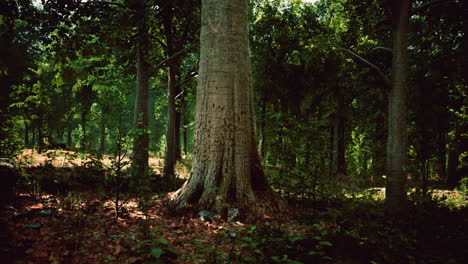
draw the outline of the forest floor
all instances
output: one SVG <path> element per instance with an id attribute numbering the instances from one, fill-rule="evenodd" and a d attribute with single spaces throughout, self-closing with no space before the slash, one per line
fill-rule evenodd
<path id="1" fill-rule="evenodd" d="M 36 149 L 23 149 L 20 156 L 21 162 L 29 167 L 43 166 L 49 164 L 56 168 L 69 168 L 78 166 L 82 166 L 89 162 L 93 161 L 92 155 L 84 154 L 70 150 L 48 150 L 39 154 Z M 161 174 L 163 170 L 164 160 L 153 155 L 150 155 L 149 160 L 149 168 L 156 174 Z M 187 159 L 183 159 L 175 168 L 179 177 L 186 178 L 190 172 L 191 160 Z M 103 155 L 100 159 L 103 165 L 108 167 L 112 166 L 112 161 L 110 155 Z M 121 162 L 130 162 L 131 153 L 128 153 Z"/>
<path id="2" fill-rule="evenodd" d="M 119 219 L 115 217 L 115 204 L 109 199 L 104 199 L 87 194 L 72 201 L 66 198 L 45 194 L 34 197 L 21 193 L 18 198 L 10 208 L 2 214 L 2 222 L 7 223 L 7 229 L 10 234 L 9 250 L 17 263 L 141 263 L 147 259 L 155 258 L 150 251 L 159 248 L 161 255 L 157 259 L 162 259 L 164 263 L 203 263 L 206 258 L 202 256 L 208 245 L 216 245 L 216 234 L 224 230 L 235 230 L 246 226 L 240 223 L 229 223 L 218 221 L 202 221 L 196 218 L 180 217 L 172 217 L 162 213 L 162 200 L 155 200 L 150 202 L 150 209 L 146 216 L 140 211 L 137 200 L 128 200 L 122 208 L 122 213 Z M 150 245 L 142 244 L 146 239 L 151 240 Z M 146 227 L 150 232 L 149 236 L 144 234 Z M 233 245 L 225 244 L 225 248 Z"/>
<path id="3" fill-rule="evenodd" d="M 115 204 L 109 199 L 98 197 L 94 194 L 83 194 L 79 197 L 63 197 L 46 194 L 35 195 L 20 193 L 15 202 L 0 213 L 3 243 L 0 255 L 0 263 L 38 264 L 45 263 L 253 263 L 443 263 L 462 263 L 467 253 L 467 210 L 457 212 L 432 208 L 419 210 L 420 215 L 407 218 L 397 223 L 385 218 L 383 211 L 374 205 L 359 203 L 328 204 L 327 209 L 311 208 L 302 208 L 296 219 L 279 222 L 273 219 L 267 223 L 246 224 L 239 222 L 226 222 L 216 218 L 210 221 L 194 217 L 175 217 L 166 213 L 161 199 L 151 200 L 145 217 L 134 198 L 127 201 L 119 218 L 115 217 Z"/>
<path id="4" fill-rule="evenodd" d="M 387 217 L 381 200 L 368 195 L 356 196 L 352 198 L 334 198 L 318 201 L 291 201 L 292 217 L 274 216 L 257 223 L 227 222 L 218 217 L 176 216 L 167 211 L 164 202 L 165 192 L 155 195 L 149 201 L 121 196 L 120 214 L 116 218 L 115 201 L 107 193 L 96 191 L 79 184 L 72 184 L 63 188 L 57 188 L 61 183 L 45 181 L 49 177 L 71 180 L 63 176 L 74 163 L 79 168 L 88 161 L 85 157 L 79 161 L 48 154 L 41 155 L 33 154 L 24 169 L 25 174 L 42 179 L 44 185 L 54 185 L 53 191 L 40 190 L 32 185 L 20 185 L 16 199 L 9 206 L 0 209 L 0 263 L 38 264 L 45 263 L 257 263 L 380 263 L 419 263 L 430 264 L 443 263 L 462 264 L 468 255 L 468 198 L 457 191 L 441 190 L 435 192 L 432 197 L 421 198 L 410 196 L 411 204 L 408 213 L 394 218 Z M 70 190 L 71 185 L 79 188 Z"/>

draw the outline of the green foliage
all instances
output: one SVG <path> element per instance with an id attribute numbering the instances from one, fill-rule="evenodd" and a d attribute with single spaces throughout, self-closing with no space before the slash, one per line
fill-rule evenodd
<path id="1" fill-rule="evenodd" d="M 7 157 L 11 158 L 17 155 L 22 147 L 21 143 L 19 131 L 19 122 L 13 118 L 6 114 L 0 109 L 0 120 L 3 120 L 0 129 L 0 157 Z"/>
<path id="2" fill-rule="evenodd" d="M 166 238 L 160 236 L 157 228 L 152 228 L 150 235 L 150 239 L 145 240 L 141 242 L 136 245 L 137 252 L 147 257 L 144 263 L 167 263 L 166 260 L 172 258 L 176 258 L 177 255 L 173 249 L 171 249 L 169 242 Z"/>
<path id="3" fill-rule="evenodd" d="M 460 187 L 459 185 L 458 189 L 465 197 L 468 197 L 468 177 L 464 177 L 460 182 Z"/>
<path id="4" fill-rule="evenodd" d="M 248 226 L 236 233 L 231 231 L 221 231 L 216 235 L 220 245 L 228 245 L 224 247 L 211 248 L 206 245 L 199 245 L 208 251 L 209 258 L 208 263 L 230 262 L 241 263 L 288 263 L 292 264 L 307 263 L 326 263 L 332 259 L 327 253 L 329 248 L 334 245 L 328 240 L 333 235 L 334 231 L 325 225 L 319 224 L 314 224 L 305 236 L 299 235 L 292 235 L 288 229 L 276 226 L 266 222 L 265 224 Z"/>

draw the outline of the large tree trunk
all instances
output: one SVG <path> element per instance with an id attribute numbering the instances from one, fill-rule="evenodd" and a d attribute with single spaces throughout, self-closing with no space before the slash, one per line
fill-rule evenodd
<path id="1" fill-rule="evenodd" d="M 149 66 L 147 62 L 147 55 L 148 46 L 146 38 L 146 25 L 140 25 L 140 42 L 137 48 L 137 60 L 136 64 L 137 74 L 137 91 L 134 116 L 134 123 L 137 133 L 134 139 L 133 152 L 133 162 L 132 164 L 134 176 L 138 179 L 144 179 L 148 166 L 148 160 L 149 156 L 148 152 L 149 144 L 149 136 L 147 132 L 149 123 L 148 117 L 149 101 Z"/>
<path id="2" fill-rule="evenodd" d="M 407 104 L 406 100 L 407 84 L 407 75 L 409 67 L 407 46 L 408 32 L 411 4 L 412 0 L 399 0 L 392 3 L 394 7 L 392 11 L 393 25 L 393 51 L 392 74 L 392 88 L 389 95 L 388 140 L 387 141 L 387 158 L 386 162 L 387 168 L 386 203 L 388 213 L 395 214 L 404 209 L 407 203 L 407 197 L 405 188 L 406 180 L 406 175 L 405 170 L 407 151 Z"/>
<path id="3" fill-rule="evenodd" d="M 251 80 L 251 69 L 248 45 L 247 0 L 202 0 L 202 19 L 200 61 L 197 94 L 195 139 L 193 166 L 189 178 L 180 189 L 171 196 L 173 207 L 180 209 L 185 208 L 193 211 L 208 210 L 227 216 L 231 212 L 238 211 L 241 217 L 250 220 L 267 215 L 273 215 L 286 210 L 287 206 L 283 199 L 273 192 L 267 182 L 261 166 L 256 146 L 253 106 L 253 94 Z"/>

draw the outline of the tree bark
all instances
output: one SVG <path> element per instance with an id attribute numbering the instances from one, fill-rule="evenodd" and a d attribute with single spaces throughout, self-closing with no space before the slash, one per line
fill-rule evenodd
<path id="1" fill-rule="evenodd" d="M 202 0 L 202 18 L 200 59 L 196 108 L 193 167 L 188 179 L 180 189 L 170 196 L 172 206 L 181 210 L 185 209 L 195 212 L 199 210 L 209 210 L 226 217 L 230 211 L 238 211 L 240 218 L 252 220 L 269 215 L 274 215 L 286 210 L 287 206 L 283 199 L 273 192 L 268 183 L 261 167 L 256 145 L 253 106 L 253 93 L 251 79 L 251 69 L 248 45 L 247 0 Z"/>
<path id="2" fill-rule="evenodd" d="M 392 88 L 389 95 L 389 106 L 388 129 L 386 171 L 387 169 L 386 202 L 387 212 L 391 214 L 397 214 L 406 207 L 407 201 L 407 197 L 405 188 L 406 180 L 406 175 L 405 170 L 407 151 L 407 104 L 406 100 L 407 84 L 407 74 L 409 69 L 408 54 L 407 48 L 409 20 L 412 0 L 399 0 L 392 3 L 395 5 L 392 11 L 393 29 L 393 50 L 392 75 Z"/>
<path id="3" fill-rule="evenodd" d="M 176 109 L 175 99 L 176 93 L 176 73 L 173 65 L 170 65 L 168 72 L 168 112 L 166 134 L 166 150 L 164 164 L 164 176 L 172 179 L 175 177 L 175 173 L 174 169 L 176 161 L 176 114 L 177 116 Z"/>
<path id="4" fill-rule="evenodd" d="M 180 68 L 181 58 L 175 58 L 170 63 L 168 69 L 168 106 L 166 134 L 166 148 L 163 175 L 169 179 L 175 178 L 175 172 L 174 168 L 177 160 L 181 158 L 180 147 L 180 115 L 176 108 L 176 96 L 180 93 L 180 89 L 177 85 L 177 79 L 180 74 Z M 179 49 L 175 46 L 175 42 L 173 38 L 173 27 L 172 23 L 173 15 L 170 10 L 169 13 L 163 18 L 164 32 L 166 40 L 166 48 L 167 58 L 171 58 Z"/>
<path id="5" fill-rule="evenodd" d="M 147 61 L 148 51 L 147 34 L 147 30 L 144 20 L 140 25 L 140 38 L 137 49 L 137 60 L 136 64 L 137 76 L 137 90 L 134 115 L 134 124 L 137 131 L 134 141 L 133 150 L 133 161 L 132 165 L 133 169 L 134 177 L 140 180 L 145 178 L 145 175 L 148 168 L 148 160 L 149 156 L 148 152 L 149 144 L 148 126 L 149 124 L 148 114 L 149 110 L 149 65 Z"/>

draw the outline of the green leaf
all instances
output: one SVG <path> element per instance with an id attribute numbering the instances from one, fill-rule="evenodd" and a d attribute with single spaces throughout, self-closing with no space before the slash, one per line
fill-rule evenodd
<path id="1" fill-rule="evenodd" d="M 157 259 L 159 259 L 160 258 L 164 251 L 163 249 L 159 248 L 152 248 L 151 251 L 151 255 Z"/>
<path id="2" fill-rule="evenodd" d="M 42 225 L 39 223 L 34 223 L 30 224 L 27 224 L 22 227 L 26 228 L 37 229 L 41 228 Z"/>
<path id="3" fill-rule="evenodd" d="M 299 261 L 293 260 L 288 260 L 287 263 L 292 264 L 302 264 L 304 263 Z"/>
<path id="4" fill-rule="evenodd" d="M 50 210 L 44 210 L 40 211 L 40 214 L 44 216 L 50 216 L 52 214 L 52 210 L 48 209 Z"/>
<path id="5" fill-rule="evenodd" d="M 151 240 L 145 240 L 141 242 L 136 245 L 136 247 L 143 246 L 141 245 L 147 244 L 153 241 Z"/>
<path id="6" fill-rule="evenodd" d="M 327 246 L 331 246 L 330 247 L 334 245 L 330 242 L 328 241 L 321 241 L 320 240 L 319 245 Z"/>
<path id="7" fill-rule="evenodd" d="M 297 236 L 289 238 L 290 242 L 295 242 L 299 240 L 302 240 L 304 238 L 300 236 Z"/>
<path id="8" fill-rule="evenodd" d="M 167 245 L 169 244 L 168 240 L 164 238 L 160 237 L 162 238 L 157 238 L 152 241 L 159 244 Z"/>

